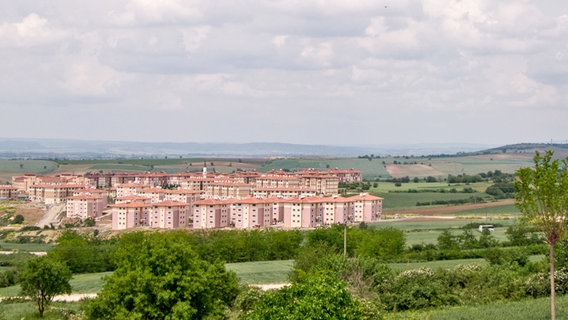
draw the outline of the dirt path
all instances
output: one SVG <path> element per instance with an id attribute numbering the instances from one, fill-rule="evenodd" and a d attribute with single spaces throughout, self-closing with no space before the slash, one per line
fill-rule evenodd
<path id="1" fill-rule="evenodd" d="M 422 208 L 419 207 L 410 209 L 398 209 L 384 210 L 383 213 L 387 215 L 392 215 L 397 214 L 401 215 L 410 214 L 422 215 L 423 216 L 440 215 L 456 213 L 469 210 L 486 208 L 507 205 L 513 204 L 514 200 L 512 199 L 502 200 L 502 201 L 486 203 L 473 204 L 469 204 L 453 206 L 428 207 Z"/>
<path id="2" fill-rule="evenodd" d="M 35 225 L 41 228 L 42 228 L 47 225 L 48 226 L 52 223 L 56 224 L 58 223 L 57 216 L 63 209 L 64 208 L 64 204 L 58 204 L 53 206 L 48 209 L 48 210 L 43 216 Z"/>

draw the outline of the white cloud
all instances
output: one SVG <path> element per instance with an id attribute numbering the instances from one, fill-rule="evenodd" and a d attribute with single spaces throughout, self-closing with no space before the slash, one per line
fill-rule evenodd
<path id="1" fill-rule="evenodd" d="M 373 143 L 377 137 L 410 141 L 415 134 L 391 136 L 392 130 L 425 126 L 423 139 L 441 139 L 455 128 L 457 141 L 461 131 L 478 132 L 474 126 L 482 121 L 491 129 L 489 134 L 463 138 L 486 141 L 500 130 L 527 136 L 527 127 L 537 137 L 557 132 L 561 135 L 565 131 L 559 120 L 566 116 L 563 110 L 568 102 L 568 47 L 564 38 L 568 30 L 568 2 L 549 0 L 413 0 L 379 1 L 372 0 L 262 1 L 215 2 L 195 0 L 102 0 L 92 4 L 80 4 L 70 0 L 40 6 L 26 2 L 11 1 L 0 4 L 0 48 L 7 63 L 0 65 L 0 106 L 7 117 L 34 116 L 73 106 L 78 118 L 83 105 L 91 111 L 101 108 L 118 118 L 135 110 L 141 128 L 164 119 L 183 122 L 198 112 L 203 121 L 218 121 L 224 127 L 205 134 L 209 140 L 228 141 L 226 130 L 236 129 L 230 124 L 246 110 L 268 129 L 274 141 L 308 142 Z M 165 131 L 140 132 L 139 140 L 192 140 L 183 130 L 172 129 Z M 14 126 L 0 127 L 0 136 L 28 135 L 28 131 Z M 542 109 L 555 120 L 547 127 L 528 125 L 543 117 Z M 340 129 L 329 132 L 324 125 L 330 123 L 344 129 L 343 122 L 358 128 L 357 132 Z M 237 135 L 239 140 L 255 141 L 256 132 L 244 130 Z M 280 126 L 278 119 L 294 120 L 294 114 L 302 114 L 302 120 Z M 62 126 L 51 129 L 60 137 L 68 131 Z M 107 123 L 103 132 L 120 132 Z M 516 120 L 505 123 L 500 119 L 508 114 Z M 24 112 L 32 107 L 46 112 Z"/>
<path id="2" fill-rule="evenodd" d="M 184 21 L 191 21 L 201 17 L 201 13 L 198 7 L 194 6 L 191 1 L 171 0 L 130 0 L 122 10 L 111 11 L 109 15 L 110 20 L 114 23 L 121 26 L 132 26 L 140 24 L 178 23 Z"/>
<path id="3" fill-rule="evenodd" d="M 47 19 L 35 13 L 30 13 L 19 22 L 5 23 L 0 27 L 0 46 L 6 47 L 9 46 L 29 46 L 40 45 L 62 40 L 66 36 L 66 32 L 53 27 L 52 27 Z"/>
<path id="4" fill-rule="evenodd" d="M 312 63 L 323 66 L 329 66 L 333 57 L 333 50 L 331 42 L 322 42 L 316 45 L 309 45 L 303 48 L 300 54 L 302 58 L 306 59 Z"/>

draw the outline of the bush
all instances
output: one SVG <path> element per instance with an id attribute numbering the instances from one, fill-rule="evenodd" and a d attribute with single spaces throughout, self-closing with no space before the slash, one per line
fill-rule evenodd
<path id="1" fill-rule="evenodd" d="M 526 293 L 533 297 L 542 297 L 550 295 L 550 273 L 541 272 L 531 276 L 527 279 L 525 283 L 526 287 Z M 563 269 L 556 270 L 554 274 L 556 294 L 564 294 L 568 293 L 568 269 L 562 268 Z"/>
<path id="2" fill-rule="evenodd" d="M 12 224 L 20 224 L 24 222 L 24 218 L 23 215 L 19 214 L 17 215 L 16 215 L 12 221 Z"/>
<path id="3" fill-rule="evenodd" d="M 419 269 L 405 271 L 396 276 L 392 282 L 384 285 L 382 291 L 379 295 L 387 310 L 413 310 L 459 304 L 460 300 L 455 294 L 451 293 L 445 285 L 431 268 L 421 268 Z"/>
<path id="4" fill-rule="evenodd" d="M 258 302 L 262 297 L 264 293 L 260 288 L 252 286 L 242 286 L 239 293 L 235 299 L 234 303 L 234 307 L 243 312 L 248 312 L 254 308 Z"/>

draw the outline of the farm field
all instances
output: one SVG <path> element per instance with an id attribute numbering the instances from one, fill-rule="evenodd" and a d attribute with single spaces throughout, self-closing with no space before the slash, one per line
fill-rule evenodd
<path id="1" fill-rule="evenodd" d="M 14 250 L 26 252 L 44 252 L 50 250 L 56 245 L 52 243 L 19 243 L 5 242 L 4 240 L 0 240 L 0 248 L 6 251 L 10 251 Z"/>
<path id="2" fill-rule="evenodd" d="M 403 183 L 399 186 L 396 186 L 394 182 L 379 182 L 376 187 L 372 187 L 369 191 L 380 193 L 402 193 L 415 191 L 418 192 L 438 192 L 442 190 L 449 193 L 452 189 L 456 189 L 456 191 L 461 191 L 465 188 L 471 188 L 478 192 L 484 192 L 493 183 L 485 182 L 481 182 L 466 184 L 462 183 L 450 184 L 444 181 L 434 182 L 426 182 L 420 181 L 416 182 Z"/>
<path id="3" fill-rule="evenodd" d="M 473 307 L 448 307 L 443 309 L 418 312 L 411 312 L 389 313 L 385 315 L 385 320 L 397 320 L 401 319 L 424 320 L 453 320 L 457 319 L 470 320 L 483 320 L 487 319 L 498 320 L 525 319 L 538 320 L 543 320 L 550 319 L 550 298 L 539 298 L 537 299 L 525 299 L 520 301 L 506 302 L 501 301 L 480 305 Z M 557 296 L 556 316 L 558 320 L 564 319 L 568 319 L 568 295 Z"/>
<path id="4" fill-rule="evenodd" d="M 474 174 L 496 170 L 500 170 L 505 173 L 513 173 L 518 167 L 532 165 L 532 154 L 526 154 L 502 154 L 471 156 L 454 156 L 429 158 L 425 157 L 390 157 L 369 159 L 365 158 L 283 158 L 279 159 L 197 158 L 157 158 L 135 159 L 89 160 L 0 160 L 0 182 L 4 183 L 11 180 L 11 175 L 29 172 L 39 174 L 56 174 L 62 172 L 78 172 L 118 171 L 122 170 L 133 171 L 163 171 L 168 172 L 191 171 L 201 171 L 205 162 L 210 170 L 218 172 L 231 172 L 237 169 L 248 170 L 253 169 L 263 172 L 280 169 L 289 170 L 295 170 L 311 168 L 323 170 L 331 168 L 356 169 L 362 172 L 365 180 L 373 181 L 406 176 L 424 178 L 430 175 L 443 180 L 450 174 L 454 175 L 463 174 Z"/>
<path id="5" fill-rule="evenodd" d="M 437 244 L 438 237 L 442 232 L 442 230 L 425 230 L 423 231 L 405 232 L 406 245 L 409 247 L 416 244 Z M 494 232 L 491 232 L 491 235 L 497 240 L 501 242 L 507 240 L 506 233 L 507 227 L 496 227 Z M 464 230 L 460 229 L 458 230 L 453 230 L 451 234 L 457 235 L 461 235 Z M 480 234 L 478 230 L 472 230 L 473 235 L 478 239 L 479 239 Z M 488 221 L 487 224 L 491 224 Z"/>
<path id="6" fill-rule="evenodd" d="M 265 163 L 260 171 L 266 172 L 264 171 L 283 169 L 287 170 L 314 169 L 323 170 L 336 168 L 347 169 L 353 169 L 360 170 L 362 173 L 365 180 L 370 180 L 390 178 L 389 174 L 386 170 L 382 162 L 382 159 L 374 159 L 370 161 L 368 159 L 348 158 L 319 158 L 315 159 L 287 158 L 285 159 L 280 159 L 270 160 Z"/>
<path id="7" fill-rule="evenodd" d="M 440 220 L 430 221 L 381 221 L 383 222 L 369 224 L 369 227 L 376 228 L 394 228 L 406 231 L 436 230 L 442 231 L 446 229 L 455 230 L 460 230 L 464 226 L 471 223 L 494 224 L 500 224 L 506 227 L 514 224 L 516 220 L 508 219 L 493 219 L 489 220 L 479 219 L 473 220 L 449 219 L 445 220 L 441 219 Z"/>
<path id="8" fill-rule="evenodd" d="M 244 262 L 242 263 L 229 263 L 225 265 L 228 270 L 234 271 L 243 282 L 250 284 L 283 283 L 288 281 L 288 274 L 292 268 L 293 264 L 293 260 L 276 260 L 274 261 Z"/>
<path id="9" fill-rule="evenodd" d="M 387 210 L 390 209 L 401 209 L 417 207 L 417 203 L 422 203 L 438 201 L 452 201 L 467 200 L 473 197 L 481 197 L 479 198 L 487 197 L 487 194 L 483 193 L 450 193 L 428 192 L 421 192 L 417 193 L 386 193 L 378 195 L 383 198 L 383 209 Z"/>

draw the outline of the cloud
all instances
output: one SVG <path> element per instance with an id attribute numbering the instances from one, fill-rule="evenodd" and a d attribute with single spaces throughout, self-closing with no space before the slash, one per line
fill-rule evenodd
<path id="1" fill-rule="evenodd" d="M 556 133 L 561 139 L 565 129 L 558 119 L 565 119 L 568 100 L 568 46 L 564 38 L 568 30 L 568 3 L 551 0 L 417 0 L 377 1 L 373 0 L 261 1 L 216 2 L 196 0 L 106 0 L 82 4 L 69 0 L 39 5 L 28 2 L 5 2 L 0 5 L 0 47 L 6 63 L 0 66 L 0 106 L 7 117 L 85 116 L 82 110 L 118 118 L 134 114 L 140 129 L 173 120 L 175 129 L 132 132 L 128 137 L 139 135 L 138 140 L 191 140 L 196 137 L 213 141 L 256 141 L 258 133 L 233 123 L 245 116 L 274 141 L 306 143 L 373 143 L 378 139 L 397 141 L 459 139 L 462 131 L 478 132 L 479 136 L 463 135 L 465 142 L 487 141 L 492 137 L 502 135 L 540 138 Z M 203 123 L 221 123 L 215 130 L 203 124 L 200 135 L 184 131 L 187 121 L 198 115 Z M 51 135 L 8 125 L 0 129 L 0 135 Z M 41 127 L 61 137 L 70 131 L 64 126 Z M 105 124 L 104 132 L 119 132 L 120 121 Z M 418 138 L 411 128 L 425 128 Z M 544 125 L 544 114 L 552 119 L 549 126 Z M 479 132 L 479 122 L 490 129 Z M 508 116 L 515 121 L 502 121 Z M 400 128 L 410 131 L 402 135 Z"/>
<path id="2" fill-rule="evenodd" d="M 5 23 L 0 26 L 0 46 L 5 47 L 15 46 L 22 47 L 39 45 L 43 45 L 61 40 L 68 35 L 65 31 L 52 27 L 47 19 L 35 13 L 30 13 L 19 22 Z"/>

